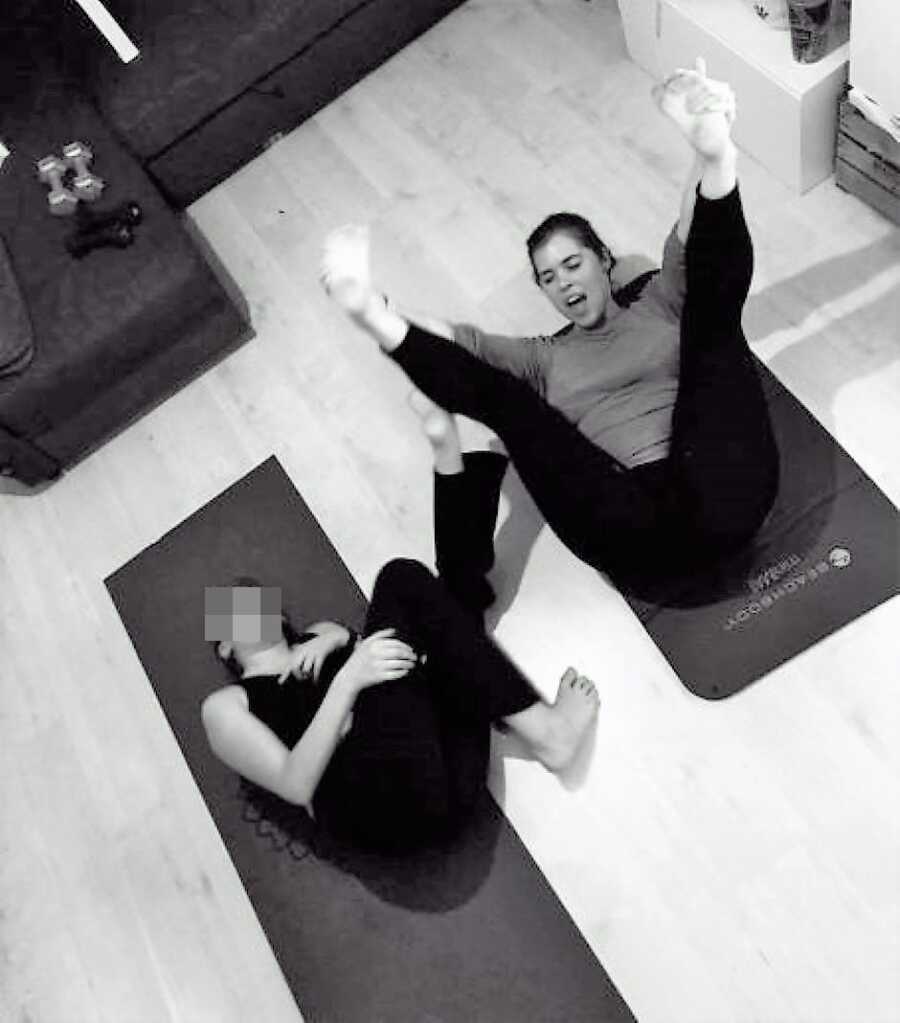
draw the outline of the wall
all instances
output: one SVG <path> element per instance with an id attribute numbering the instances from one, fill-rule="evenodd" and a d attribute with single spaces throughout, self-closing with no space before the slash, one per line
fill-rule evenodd
<path id="1" fill-rule="evenodd" d="M 853 0 L 852 9 L 850 43 L 850 83 L 876 101 L 890 115 L 900 116 L 900 6 L 900 0 Z"/>

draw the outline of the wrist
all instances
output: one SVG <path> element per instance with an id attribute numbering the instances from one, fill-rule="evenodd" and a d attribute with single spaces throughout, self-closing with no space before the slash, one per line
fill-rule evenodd
<path id="1" fill-rule="evenodd" d="M 386 298 L 383 294 L 372 289 L 362 304 L 357 318 L 366 326 L 372 328 L 377 326 L 383 318 L 387 310 L 387 302 Z"/>
<path id="2" fill-rule="evenodd" d="M 708 199 L 717 199 L 722 198 L 732 192 L 736 186 L 736 149 L 732 146 L 716 157 L 708 159 L 703 171 L 698 189 L 700 195 Z"/>
<path id="3" fill-rule="evenodd" d="M 337 673 L 332 682 L 332 688 L 336 688 L 347 701 L 351 707 L 356 697 L 363 688 L 360 677 L 352 664 L 348 661 Z"/>

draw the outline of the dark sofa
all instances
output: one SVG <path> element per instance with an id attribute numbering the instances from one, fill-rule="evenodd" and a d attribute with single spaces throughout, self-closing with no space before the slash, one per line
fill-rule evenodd
<path id="1" fill-rule="evenodd" d="M 290 130 L 459 4 L 461 0 L 112 0 L 106 4 L 141 50 L 137 60 L 124 65 L 75 4 L 62 0 L 16 0 L 0 14 L 0 138 L 12 152 L 0 171 L 0 320 L 0 472 L 31 486 L 52 479 L 253 335 L 244 302 L 220 269 L 213 270 L 183 222 L 182 209 L 250 159 L 274 136 Z M 125 200 L 137 200 L 145 213 L 132 248 L 99 250 L 74 261 L 63 246 L 73 220 L 48 214 L 45 187 L 35 178 L 35 161 L 77 138 L 91 144 L 95 170 L 109 182 L 96 208 L 106 210 Z M 17 354 L 3 368 L 4 351 Z"/>
<path id="2" fill-rule="evenodd" d="M 295 127 L 457 6 L 463 0 L 108 0 L 107 5 L 142 53 L 132 64 L 124 65 L 83 18 L 76 20 L 77 33 L 61 49 L 70 70 L 82 81 L 110 127 L 139 159 L 173 204 L 184 207 L 251 158 L 270 138 Z"/>

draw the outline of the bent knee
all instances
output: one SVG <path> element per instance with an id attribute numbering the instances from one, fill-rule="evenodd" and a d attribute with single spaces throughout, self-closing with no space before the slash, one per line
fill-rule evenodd
<path id="1" fill-rule="evenodd" d="M 425 580 L 433 581 L 434 577 L 427 567 L 417 560 L 410 558 L 394 558 L 387 562 L 380 571 L 376 580 L 376 586 L 387 586 L 404 590 L 420 587 Z"/>

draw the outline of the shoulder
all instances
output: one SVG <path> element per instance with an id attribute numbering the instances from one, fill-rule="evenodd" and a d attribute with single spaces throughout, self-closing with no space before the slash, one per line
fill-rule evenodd
<path id="1" fill-rule="evenodd" d="M 655 268 L 643 272 L 620 287 L 614 293 L 614 301 L 624 310 L 636 304 L 640 298 L 652 295 L 658 278 L 659 271 Z"/>
<path id="2" fill-rule="evenodd" d="M 246 688 L 239 684 L 231 684 L 215 690 L 205 697 L 201 705 L 201 717 L 207 730 L 220 728 L 226 726 L 232 720 L 235 715 L 241 715 L 249 712 L 249 698 Z"/>

